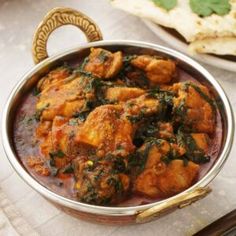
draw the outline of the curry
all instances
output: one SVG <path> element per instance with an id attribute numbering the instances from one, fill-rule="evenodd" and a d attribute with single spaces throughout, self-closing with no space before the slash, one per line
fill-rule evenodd
<path id="1" fill-rule="evenodd" d="M 72 65 L 66 64 L 54 69 L 40 79 L 32 92 L 27 95 L 18 110 L 15 121 L 14 136 L 14 142 L 18 155 L 26 169 L 39 181 L 48 188 L 68 198 L 91 204 L 121 206 L 143 204 L 172 196 L 183 191 L 191 186 L 208 171 L 218 155 L 221 146 L 222 132 L 221 119 L 215 99 L 209 88 L 198 81 L 179 68 L 177 62 L 157 56 L 145 55 L 127 55 L 120 51 L 111 52 L 101 48 L 92 48 L 90 53 L 84 60 Z"/>

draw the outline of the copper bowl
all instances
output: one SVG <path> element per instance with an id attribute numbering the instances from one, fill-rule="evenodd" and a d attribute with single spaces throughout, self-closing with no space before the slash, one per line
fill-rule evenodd
<path id="1" fill-rule="evenodd" d="M 64 8 L 55 8 L 47 14 L 35 33 L 33 44 L 33 57 L 36 64 L 20 81 L 15 87 L 11 93 L 6 104 L 3 112 L 2 127 L 2 137 L 4 149 L 11 164 L 24 181 L 46 198 L 67 212 L 83 219 L 101 223 L 114 224 L 140 223 L 152 220 L 163 214 L 188 205 L 204 197 L 211 191 L 208 185 L 219 172 L 223 166 L 229 154 L 232 144 L 234 133 L 233 113 L 228 99 L 222 88 L 209 72 L 196 62 L 190 58 L 176 51 L 157 45 L 144 42 L 120 40 L 110 41 L 103 41 L 101 32 L 93 21 L 83 14 L 72 9 Z M 17 106 L 21 103 L 23 95 L 30 91 L 40 78 L 51 69 L 63 62 L 85 57 L 88 54 L 91 47 L 101 47 L 112 51 L 121 50 L 127 53 L 140 54 L 161 55 L 165 57 L 170 58 L 178 62 L 178 66 L 199 80 L 210 88 L 214 95 L 217 102 L 222 117 L 223 129 L 223 138 L 220 153 L 216 161 L 206 175 L 188 189 L 172 197 L 149 204 L 129 207 L 110 207 L 90 205 L 72 200 L 59 195 L 51 191 L 42 185 L 33 177 L 26 170 L 17 156 L 15 150 L 13 143 L 13 123 Z M 48 37 L 53 30 L 65 24 L 71 24 L 80 28 L 85 34 L 89 42 L 51 57 L 48 57 L 46 47 Z"/>

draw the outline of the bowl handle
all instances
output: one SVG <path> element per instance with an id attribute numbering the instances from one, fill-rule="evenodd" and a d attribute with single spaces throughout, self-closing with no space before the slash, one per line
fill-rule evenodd
<path id="1" fill-rule="evenodd" d="M 83 31 L 87 38 L 89 42 L 103 40 L 102 34 L 99 28 L 94 21 L 87 16 L 80 12 L 69 8 L 59 7 L 51 10 L 44 18 L 42 22 L 38 26 L 33 38 L 33 45 L 32 49 L 33 59 L 36 64 L 42 61 L 48 57 L 47 48 L 47 42 L 50 35 L 54 30 L 61 26 L 66 25 L 72 25 L 76 26 Z"/>
<path id="2" fill-rule="evenodd" d="M 206 187 L 204 188 L 200 187 L 191 191 L 181 195 L 168 201 L 166 201 L 162 203 L 143 211 L 138 213 L 136 217 L 136 222 L 138 223 L 142 223 L 147 222 L 151 220 L 155 217 L 157 217 L 174 209 L 178 208 L 182 208 L 192 204 L 194 202 L 203 198 L 208 195 L 211 191 L 210 187 Z"/>

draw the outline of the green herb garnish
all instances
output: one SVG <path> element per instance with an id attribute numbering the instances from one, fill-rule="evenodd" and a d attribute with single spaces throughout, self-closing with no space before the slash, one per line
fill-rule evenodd
<path id="1" fill-rule="evenodd" d="M 206 163 L 210 161 L 210 157 L 205 155 L 204 151 L 197 146 L 196 142 L 192 136 L 191 134 L 185 133 L 179 130 L 176 136 L 178 145 L 185 148 L 186 149 L 185 158 L 194 162 L 194 163 L 201 164 Z"/>
<path id="2" fill-rule="evenodd" d="M 89 61 L 89 57 L 86 57 L 83 61 L 81 65 L 78 67 L 82 70 L 83 70 Z"/>
<path id="3" fill-rule="evenodd" d="M 157 88 L 149 90 L 148 93 L 148 97 L 156 98 L 157 99 L 161 101 L 162 102 L 164 102 L 169 105 L 173 105 L 173 100 L 174 96 L 173 92 L 169 91 L 161 90 L 158 86 Z"/>
<path id="4" fill-rule="evenodd" d="M 74 170 L 72 164 L 69 164 L 63 168 L 62 172 L 65 174 L 70 174 L 74 172 Z"/>
<path id="5" fill-rule="evenodd" d="M 57 150 L 59 151 L 51 152 L 49 154 L 51 158 L 53 158 L 57 157 L 62 158 L 65 156 L 64 152 L 60 150 Z"/>
<path id="6" fill-rule="evenodd" d="M 102 63 L 103 63 L 108 59 L 108 55 L 107 54 L 103 49 L 98 56 L 99 61 Z"/>
<path id="7" fill-rule="evenodd" d="M 177 4 L 177 0 L 152 0 L 153 3 L 159 7 L 163 8 L 168 11 L 174 8 Z"/>
<path id="8" fill-rule="evenodd" d="M 161 159 L 161 161 L 165 163 L 167 166 L 171 161 L 171 159 L 167 156 L 162 156 Z"/>
<path id="9" fill-rule="evenodd" d="M 85 111 L 83 112 L 78 112 L 73 115 L 73 117 L 77 118 L 81 121 L 84 122 L 89 114 L 89 111 Z"/>
<path id="10" fill-rule="evenodd" d="M 212 15 L 214 13 L 216 13 L 218 15 L 222 15 L 220 16 L 227 14 L 231 10 L 231 6 L 229 2 L 229 0 L 190 0 L 190 6 L 193 12 L 199 15 L 200 16 L 204 17 Z"/>
<path id="11" fill-rule="evenodd" d="M 34 87 L 32 93 L 33 96 L 38 96 L 40 94 L 40 90 L 36 87 Z"/>
<path id="12" fill-rule="evenodd" d="M 141 121 L 144 117 L 144 113 L 141 111 L 139 115 L 127 116 L 128 120 L 132 123 L 135 124 L 133 123 L 137 123 Z"/>
<path id="13" fill-rule="evenodd" d="M 213 100 L 199 88 L 196 84 L 190 83 L 186 83 L 187 86 L 191 86 L 204 100 L 210 104 L 213 109 L 214 111 L 215 109 L 215 104 Z"/>
<path id="14" fill-rule="evenodd" d="M 70 126 L 74 126 L 78 125 L 78 120 L 76 119 L 70 119 L 68 123 Z"/>
<path id="15" fill-rule="evenodd" d="M 123 191 L 123 186 L 122 182 L 118 179 L 114 177 L 112 177 L 107 180 L 107 184 L 111 185 L 109 186 L 114 186 L 116 193 L 119 193 Z"/>

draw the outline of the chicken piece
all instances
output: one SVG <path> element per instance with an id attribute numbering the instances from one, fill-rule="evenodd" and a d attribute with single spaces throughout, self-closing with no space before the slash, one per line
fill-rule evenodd
<path id="1" fill-rule="evenodd" d="M 152 119 L 145 119 L 144 122 L 140 123 L 137 128 L 135 133 L 134 140 L 135 141 L 137 141 L 136 145 L 139 146 L 142 141 L 150 137 L 154 137 L 160 139 L 170 140 L 174 140 L 175 138 L 173 131 L 173 127 L 171 123 L 169 122 L 157 122 L 151 118 Z M 154 119 L 156 118 L 154 115 Z M 156 115 L 159 116 L 159 114 Z"/>
<path id="2" fill-rule="evenodd" d="M 174 62 L 170 60 L 158 59 L 152 56 L 146 55 L 141 55 L 131 61 L 131 64 L 136 67 L 145 71 L 147 76 L 148 80 L 154 84 L 165 84 L 170 82 L 174 76 L 176 70 L 176 66 Z"/>
<path id="3" fill-rule="evenodd" d="M 209 136 L 207 134 L 203 133 L 191 133 L 191 135 L 195 142 L 198 148 L 204 151 L 204 153 L 208 153 L 207 152 L 209 145 Z"/>
<path id="4" fill-rule="evenodd" d="M 173 112 L 174 116 L 174 120 L 178 123 L 181 123 L 188 127 L 192 131 L 194 132 L 213 133 L 215 128 L 215 120 L 214 105 L 208 89 L 204 86 L 195 84 L 191 82 L 187 82 L 183 83 L 178 83 L 173 85 L 173 90 L 177 93 L 177 97 L 173 98 L 174 106 Z"/>
<path id="5" fill-rule="evenodd" d="M 123 156 L 127 155 L 134 150 L 134 146 L 132 142 L 132 138 L 134 130 L 131 123 L 126 119 L 121 117 L 123 110 L 122 106 L 118 105 L 104 105 L 98 107 L 89 114 L 85 122 L 78 131 L 76 135 L 76 141 L 79 145 L 81 143 L 90 145 L 97 148 L 99 155 L 103 156 L 108 153 L 112 153 L 116 151 L 115 153 Z"/>
<path id="6" fill-rule="evenodd" d="M 138 177 L 135 182 L 135 188 L 134 186 L 135 191 L 143 195 L 153 198 L 157 197 L 161 195 L 161 191 L 159 189 L 157 185 L 157 180 L 156 182 L 157 177 L 156 173 L 152 170 L 154 169 L 146 169 L 148 170 L 144 170 Z"/>
<path id="7" fill-rule="evenodd" d="M 201 164 L 208 162 L 210 160 L 210 156 L 206 156 L 208 150 L 209 142 L 209 138 L 207 134 L 201 133 L 194 133 L 188 134 L 190 133 L 184 133 L 180 131 L 178 131 L 177 138 L 177 144 L 175 144 L 185 150 L 184 151 L 183 154 L 190 160 L 194 162 L 194 163 Z"/>
<path id="8" fill-rule="evenodd" d="M 176 158 L 177 158 L 181 157 L 186 154 L 186 150 L 184 146 L 180 145 L 179 145 L 176 143 L 171 143 L 172 156 Z"/>
<path id="9" fill-rule="evenodd" d="M 99 48 L 92 48 L 88 60 L 89 61 L 85 64 L 84 69 L 85 71 L 90 72 L 94 75 L 100 78 L 104 79 L 108 79 L 113 77 L 119 72 L 121 68 L 123 63 L 122 60 L 122 52 L 118 51 L 119 52 L 112 53 L 109 51 Z"/>
<path id="10" fill-rule="evenodd" d="M 62 83 L 64 79 L 65 79 L 70 76 L 70 70 L 68 68 L 64 67 L 60 67 L 53 70 L 51 71 L 45 76 L 41 79 L 40 80 L 37 85 L 37 88 L 41 91 L 45 89 L 49 89 L 50 86 L 52 86 L 57 83 L 60 82 Z"/>
<path id="11" fill-rule="evenodd" d="M 51 161 L 55 167 L 60 168 L 64 167 L 77 155 L 79 148 L 75 143 L 75 134 L 79 128 L 79 124 L 76 119 L 70 119 L 57 116 L 54 119 L 50 129 L 47 133 L 47 135 L 40 136 L 36 137 L 40 140 L 40 150 L 46 160 L 51 160 Z M 42 122 L 42 124 L 39 124 L 38 130 L 42 129 L 41 126 L 43 127 L 46 125 L 41 125 L 46 122 Z"/>
<path id="12" fill-rule="evenodd" d="M 139 88 L 123 87 L 110 87 L 112 88 L 108 88 L 105 95 L 105 98 L 111 101 L 115 101 L 122 102 L 138 97 L 144 94 L 145 92 L 145 91 Z"/>
<path id="13" fill-rule="evenodd" d="M 126 166 L 125 159 L 120 157 L 113 156 L 109 156 L 101 159 L 94 158 L 96 159 L 89 159 L 86 157 L 79 157 L 74 160 L 74 168 L 76 181 L 75 186 L 75 191 L 76 189 L 78 199 L 81 201 L 92 204 L 103 205 L 113 204 L 123 199 L 128 191 L 130 187 L 130 178 L 124 173 L 126 170 Z"/>
<path id="14" fill-rule="evenodd" d="M 37 104 L 36 107 L 38 115 L 40 116 L 42 120 L 53 120 L 54 117 L 58 115 L 67 117 L 71 117 L 82 110 L 85 106 L 88 99 L 93 99 L 94 96 L 93 91 L 87 91 L 86 89 L 91 81 L 91 79 L 86 77 L 82 76 L 77 77 L 73 79 L 65 80 L 62 84 L 58 82 L 48 87 L 42 91 Z"/>
<path id="15" fill-rule="evenodd" d="M 147 157 L 144 171 L 139 175 L 135 181 L 134 187 L 135 191 L 141 193 L 150 197 L 155 197 L 160 195 L 161 194 L 156 183 L 156 178 L 164 172 L 165 172 L 167 167 L 166 167 L 165 163 L 161 161 L 162 157 L 166 156 L 170 150 L 170 146 L 168 142 L 164 140 L 163 140 L 158 139 L 153 142 L 148 142 L 143 145 L 139 150 L 139 154 L 140 152 L 142 157 L 144 153 L 148 156 Z"/>
<path id="16" fill-rule="evenodd" d="M 135 191 L 142 194 L 152 198 L 161 197 L 168 197 L 178 193 L 190 187 L 193 182 L 197 176 L 199 169 L 198 165 L 190 161 L 189 161 L 186 166 L 183 160 L 171 160 L 169 164 L 168 164 L 163 160 L 168 157 L 168 155 L 173 147 L 167 141 L 158 139 L 156 142 L 150 143 L 146 143 L 141 149 L 147 151 L 148 149 L 147 159 L 144 170 L 137 178 L 135 182 Z"/>
<path id="17" fill-rule="evenodd" d="M 148 150 L 147 156 L 147 160 L 145 166 L 145 168 L 151 168 L 156 165 L 158 165 L 161 161 L 162 157 L 166 156 L 169 152 L 170 152 L 171 148 L 170 144 L 166 141 L 161 139 L 154 139 L 152 140 L 147 142 L 143 144 L 143 145 L 139 150 L 139 152 L 147 152 Z"/>
<path id="18" fill-rule="evenodd" d="M 42 121 L 44 122 L 40 122 L 36 130 L 36 137 L 39 138 L 43 138 L 47 137 L 48 134 L 51 130 L 52 122 L 50 121 Z"/>
<path id="19" fill-rule="evenodd" d="M 183 160 L 174 160 L 167 166 L 161 162 L 159 163 L 157 174 L 154 168 L 150 168 L 143 171 L 138 177 L 135 183 L 135 190 L 140 193 L 152 198 L 163 197 L 169 197 L 182 191 L 183 191 L 191 186 L 197 177 L 199 170 L 199 165 L 189 161 L 186 167 Z"/>
<path id="20" fill-rule="evenodd" d="M 183 191 L 191 186 L 196 179 L 198 175 L 199 169 L 199 165 L 196 164 L 190 161 L 189 161 L 187 165 L 185 165 L 183 160 L 174 160 L 170 162 L 170 163 L 167 167 L 166 172 L 165 172 L 157 178 L 156 179 L 156 183 L 161 193 L 162 198 L 163 197 L 168 197 Z"/>
<path id="21" fill-rule="evenodd" d="M 147 116 L 151 115 L 156 114 L 162 110 L 160 102 L 156 99 L 152 98 L 150 98 L 145 94 L 141 96 L 134 99 L 132 99 L 126 102 L 124 106 L 124 111 L 125 109 L 124 115 L 131 118 L 133 117 L 136 118 L 140 117 L 140 118 Z"/>
<path id="22" fill-rule="evenodd" d="M 174 133 L 172 124 L 169 122 L 158 122 L 157 125 L 157 132 L 156 137 L 160 138 L 161 139 L 169 139 L 174 137 Z"/>
<path id="23" fill-rule="evenodd" d="M 53 152 L 56 152 L 61 151 L 66 156 L 72 158 L 76 156 L 78 154 L 79 148 L 75 141 L 75 136 L 79 128 L 78 124 L 77 119 L 71 119 L 65 118 L 58 116 L 56 116 L 53 121 L 52 128 L 52 133 L 51 135 L 53 148 Z"/>

